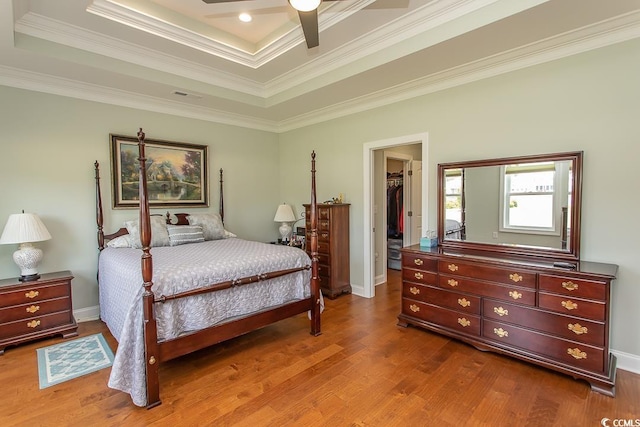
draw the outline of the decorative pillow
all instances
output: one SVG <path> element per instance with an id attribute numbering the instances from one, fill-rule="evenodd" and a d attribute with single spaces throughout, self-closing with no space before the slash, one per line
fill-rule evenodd
<path id="1" fill-rule="evenodd" d="M 224 232 L 224 238 L 236 238 L 237 236 L 237 235 L 225 229 Z"/>
<path id="2" fill-rule="evenodd" d="M 167 225 L 167 229 L 171 246 L 175 246 L 190 243 L 204 242 L 203 227 L 198 225 Z"/>
<path id="3" fill-rule="evenodd" d="M 198 214 L 188 215 L 187 219 L 190 225 L 198 225 L 202 226 L 205 240 L 216 240 L 225 238 L 225 230 L 220 215 L 216 213 L 210 214 Z"/>
<path id="4" fill-rule="evenodd" d="M 111 240 L 107 242 L 107 247 L 118 248 L 130 248 L 131 246 L 130 235 L 123 235 Z"/>
<path id="5" fill-rule="evenodd" d="M 161 216 L 150 216 L 151 230 L 151 238 L 150 247 L 169 246 L 170 244 L 169 238 L 166 226 L 165 219 Z M 140 240 L 139 220 L 133 220 L 131 221 L 126 221 L 125 226 L 130 236 L 131 247 L 140 249 L 142 246 Z"/>

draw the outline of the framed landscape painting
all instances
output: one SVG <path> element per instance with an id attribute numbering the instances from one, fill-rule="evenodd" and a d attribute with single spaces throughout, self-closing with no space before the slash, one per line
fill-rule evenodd
<path id="1" fill-rule="evenodd" d="M 148 196 L 150 207 L 208 207 L 207 146 L 187 143 L 145 139 L 145 148 Z M 110 134 L 111 156 L 113 208 L 138 208 L 139 189 L 138 139 L 135 137 Z"/>

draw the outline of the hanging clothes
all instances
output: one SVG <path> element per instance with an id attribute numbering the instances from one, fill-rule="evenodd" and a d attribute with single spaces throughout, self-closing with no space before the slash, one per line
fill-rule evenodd
<path id="1" fill-rule="evenodd" d="M 387 222 L 388 226 L 387 235 L 389 237 L 402 237 L 404 225 L 403 196 L 403 191 L 402 172 L 398 172 L 396 173 L 388 174 L 387 181 Z"/>

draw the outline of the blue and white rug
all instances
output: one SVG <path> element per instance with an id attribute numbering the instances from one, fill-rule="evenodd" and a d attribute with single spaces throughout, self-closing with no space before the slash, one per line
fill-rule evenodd
<path id="1" fill-rule="evenodd" d="M 40 389 L 46 388 L 77 377 L 111 366 L 114 360 L 114 356 L 102 334 L 100 333 L 37 349 L 38 366 Z"/>

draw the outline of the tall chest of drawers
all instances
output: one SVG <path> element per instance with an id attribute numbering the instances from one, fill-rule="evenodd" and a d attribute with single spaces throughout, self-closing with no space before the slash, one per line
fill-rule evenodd
<path id="1" fill-rule="evenodd" d="M 593 390 L 612 396 L 615 392 L 616 357 L 609 352 L 609 321 L 611 284 L 617 272 L 617 265 L 588 262 L 579 262 L 576 269 L 554 268 L 553 262 L 537 260 L 516 261 L 486 254 L 465 255 L 461 253 L 445 252 L 440 248 L 424 249 L 416 246 L 402 249 L 402 276 L 403 280 L 402 307 L 397 324 L 405 327 L 410 324 L 462 340 L 482 350 L 490 350 L 542 366 L 589 382 Z"/>
<path id="2" fill-rule="evenodd" d="M 318 261 L 320 284 L 323 295 L 332 298 L 344 293 L 351 293 L 350 276 L 349 235 L 349 204 L 317 204 L 317 210 Z M 306 241 L 310 242 L 310 205 L 305 204 L 306 232 Z M 311 255 L 309 244 L 306 251 Z"/>
<path id="3" fill-rule="evenodd" d="M 61 334 L 64 338 L 77 335 L 77 325 L 72 312 L 71 287 L 72 274 L 68 271 L 53 273 L 43 274 L 39 280 L 27 282 L 21 282 L 16 279 L 10 279 L 0 280 L 0 356 L 4 353 L 6 347 L 48 336 Z"/>

